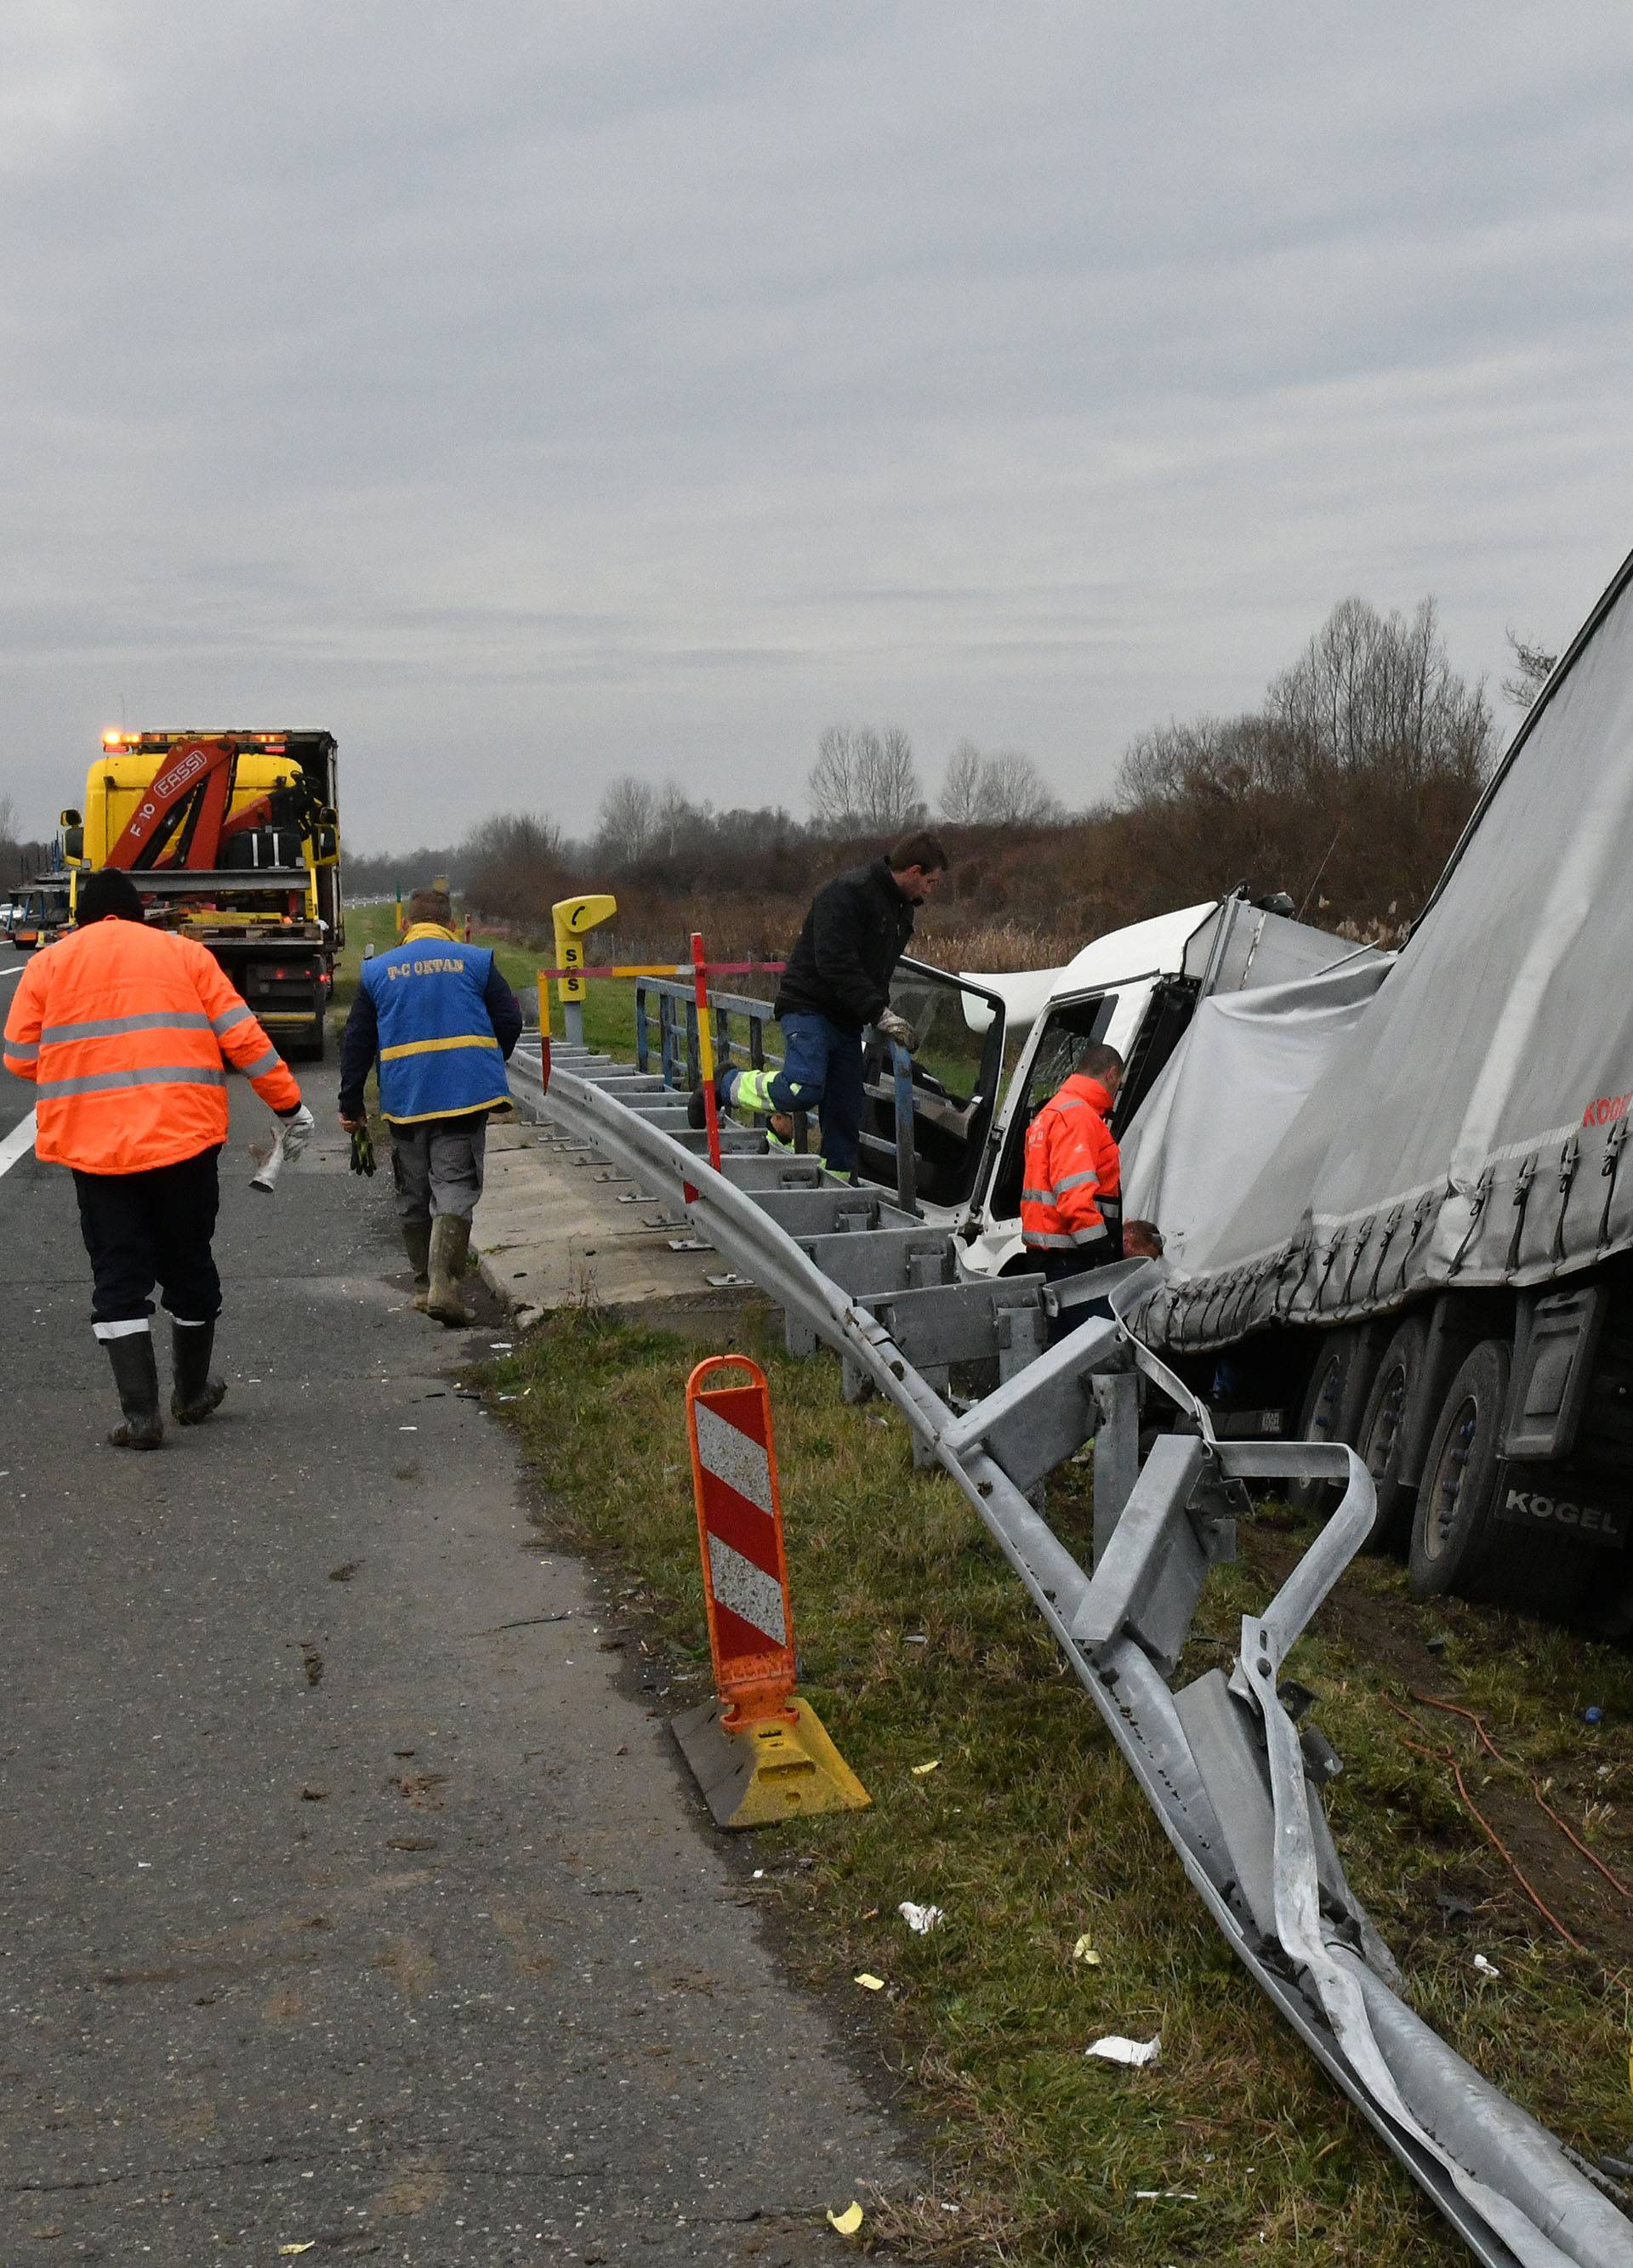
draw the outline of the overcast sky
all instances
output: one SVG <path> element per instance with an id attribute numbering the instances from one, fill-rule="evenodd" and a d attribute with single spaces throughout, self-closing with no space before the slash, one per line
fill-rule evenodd
<path id="1" fill-rule="evenodd" d="M 1570 632 L 1633 540 L 1628 403 L 1633 320 L 1633 12 L 1600 4 L 1097 5 L 824 0 L 475 0 L 433 10 L 410 0 L 8 0 L 0 17 L 0 354 L 4 357 L 0 783 L 33 828 L 74 801 L 103 725 L 329 725 L 342 740 L 346 834 L 358 850 L 448 839 L 494 808 L 537 807 L 580 829 L 612 772 L 671 773 L 717 801 L 799 803 L 818 732 L 833 719 L 905 724 L 932 784 L 958 736 L 1030 748 L 1069 802 L 1102 792 L 1130 734 L 1168 716 L 1246 704 L 1345 593 L 1402 608 L 1435 592 L 1458 666 L 1497 679 L 1506 623 L 1554 643 Z"/>

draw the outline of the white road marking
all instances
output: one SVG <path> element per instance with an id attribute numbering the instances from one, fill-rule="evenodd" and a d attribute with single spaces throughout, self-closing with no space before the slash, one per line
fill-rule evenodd
<path id="1" fill-rule="evenodd" d="M 0 1143 L 0 1177 L 4 1176 L 19 1160 L 32 1152 L 34 1145 L 36 1128 L 36 1112 L 32 1108 Z"/>
<path id="2" fill-rule="evenodd" d="M 20 962 L 15 966 L 0 971 L 0 981 L 4 981 L 7 978 L 20 976 L 27 963 Z"/>

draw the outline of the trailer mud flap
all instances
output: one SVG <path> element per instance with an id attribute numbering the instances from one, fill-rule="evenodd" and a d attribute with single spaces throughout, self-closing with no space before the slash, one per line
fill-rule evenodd
<path id="1" fill-rule="evenodd" d="M 1633 1503 L 1625 1493 L 1613 1497 L 1599 1483 L 1591 1497 L 1567 1476 L 1555 1476 L 1528 1463 L 1504 1464 L 1500 1469 L 1496 1494 L 1496 1520 L 1507 1526 L 1549 1528 L 1557 1534 L 1609 1549 L 1625 1549 L 1633 1508 Z"/>

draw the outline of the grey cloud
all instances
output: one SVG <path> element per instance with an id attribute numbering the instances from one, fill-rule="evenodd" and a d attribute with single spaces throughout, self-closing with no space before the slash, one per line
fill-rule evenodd
<path id="1" fill-rule="evenodd" d="M 1596 7 L 1460 12 L 1387 4 L 1349 18 L 1285 7 L 795 4 L 483 5 L 433 16 L 392 7 L 34 6 L 15 0 L 0 45 L 7 546 L 0 562 L 0 659 L 10 701 L 6 791 L 48 814 L 111 716 L 326 721 L 343 734 L 355 836 L 432 836 L 512 794 L 514 766 L 484 750 L 537 748 L 530 795 L 580 824 L 603 774 L 660 757 L 716 795 L 787 794 L 833 716 L 902 718 L 933 764 L 961 733 L 1028 746 L 1068 795 L 1097 792 L 1129 733 L 1162 715 L 1247 701 L 1346 591 L 1400 605 L 1436 589 L 1459 663 L 1496 673 L 1504 622 L 1562 636 L 1627 545 L 1622 430 L 1633 26 Z"/>

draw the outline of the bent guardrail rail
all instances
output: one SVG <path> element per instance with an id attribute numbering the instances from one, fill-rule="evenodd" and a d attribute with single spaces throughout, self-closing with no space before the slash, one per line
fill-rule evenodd
<path id="1" fill-rule="evenodd" d="M 1206 1410 L 1117 1316 L 1087 1322 L 1051 1349 L 1016 1322 L 1055 1305 L 1039 1283 L 990 1312 L 1001 1384 L 971 1408 L 957 1410 L 906 1357 L 884 1318 L 900 1303 L 939 1301 L 942 1324 L 914 1323 L 932 1349 L 969 1345 L 968 1288 L 935 1275 L 935 1231 L 882 1224 L 888 1203 L 819 1177 L 815 1164 L 728 1150 L 717 1174 L 673 1132 L 674 1098 L 648 1076 L 556 1051 L 545 1111 L 658 1197 L 686 1209 L 698 1233 L 785 1311 L 792 1339 L 819 1337 L 843 1357 L 848 1392 L 870 1384 L 906 1418 L 920 1462 L 938 1463 L 970 1503 L 1027 1590 L 1152 1805 L 1195 1889 L 1247 1970 L 1482 2262 L 1497 2268 L 1624 2268 L 1633 2255 L 1633 2225 L 1580 2160 L 1463 2060 L 1399 1998 L 1396 1967 L 1345 1876 L 1316 1789 L 1339 1765 L 1313 1726 L 1296 1724 L 1278 1689 L 1283 1661 L 1371 1528 L 1375 1500 L 1367 1471 L 1344 1445 L 1216 1440 Z M 1176 1692 L 1171 1686 L 1210 1566 L 1235 1556 L 1235 1522 L 1249 1480 L 1341 1482 L 1339 1508 L 1262 1612 L 1245 1617 L 1234 1669 L 1212 1669 Z M 1059 1540 L 1029 1495 L 1048 1471 L 1092 1438 L 1095 1459 L 1095 1561 L 1090 1575 Z M 907 1239 L 890 1267 L 907 1278 L 898 1291 L 847 1291 L 803 1248 L 789 1194 L 824 1191 L 830 1202 L 803 1210 L 835 1224 L 804 1239 L 837 1266 L 895 1236 Z M 1171 1404 L 1176 1426 L 1138 1459 L 1138 1381 Z M 1132 1308 L 1151 1285 L 1152 1263 L 1125 1263 L 1105 1273 L 1112 1306 Z"/>

